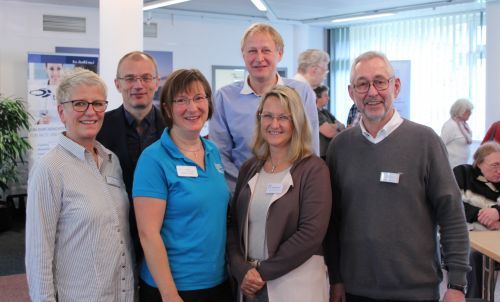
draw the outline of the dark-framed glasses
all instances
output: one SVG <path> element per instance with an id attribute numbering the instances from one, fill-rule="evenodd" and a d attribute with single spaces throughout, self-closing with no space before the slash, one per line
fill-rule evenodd
<path id="1" fill-rule="evenodd" d="M 387 89 L 388 89 L 390 81 L 394 79 L 394 77 L 390 77 L 389 79 L 376 79 L 371 82 L 370 82 L 366 80 L 359 80 L 355 83 L 352 84 L 354 90 L 359 93 L 365 93 L 369 91 L 371 86 L 373 85 L 377 91 L 383 91 Z"/>
<path id="2" fill-rule="evenodd" d="M 117 77 L 117 79 L 125 81 L 128 84 L 133 84 L 137 81 L 139 80 L 140 82 L 148 84 L 150 83 L 158 77 L 156 77 L 150 74 L 145 74 L 143 75 L 138 76 L 134 75 L 127 75 L 123 77 Z"/>
<path id="3" fill-rule="evenodd" d="M 172 99 L 172 103 L 177 105 L 180 106 L 188 106 L 191 101 L 195 104 L 198 104 L 202 102 L 207 100 L 207 96 L 205 95 L 196 95 L 192 98 L 184 97 L 180 97 L 173 100 Z"/>
<path id="4" fill-rule="evenodd" d="M 88 108 L 91 104 L 92 106 L 94 111 L 97 112 L 103 112 L 107 109 L 108 101 L 101 101 L 101 100 L 90 102 L 83 100 L 72 100 L 70 101 L 62 102 L 61 104 L 71 103 L 72 105 L 73 110 L 77 112 L 85 112 Z"/>
<path id="5" fill-rule="evenodd" d="M 266 123 L 272 123 L 275 118 L 280 124 L 282 124 L 287 123 L 292 121 L 292 117 L 289 115 L 279 114 L 281 115 L 276 115 L 269 113 L 260 113 L 259 116 L 261 121 L 265 122 Z"/>

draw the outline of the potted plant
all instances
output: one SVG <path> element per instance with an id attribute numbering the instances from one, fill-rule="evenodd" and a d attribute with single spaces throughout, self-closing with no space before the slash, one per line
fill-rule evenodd
<path id="1" fill-rule="evenodd" d="M 0 95 L 0 185 L 0 193 L 5 194 L 10 185 L 18 181 L 17 170 L 17 166 L 19 162 L 24 162 L 24 154 L 31 148 L 26 138 L 22 137 L 19 132 L 29 128 L 29 120 L 30 116 L 20 98 L 6 97 Z M 12 210 L 6 201 L 0 203 L 0 219 L 5 225 L 0 225 L 0 229 L 4 228 L 8 228 L 8 225 L 12 218 Z"/>

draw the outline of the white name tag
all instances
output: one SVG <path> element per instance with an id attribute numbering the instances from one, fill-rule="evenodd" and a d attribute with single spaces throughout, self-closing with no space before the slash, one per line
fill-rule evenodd
<path id="1" fill-rule="evenodd" d="M 178 176 L 183 177 L 198 177 L 197 168 L 194 166 L 176 166 L 177 174 Z"/>
<path id="2" fill-rule="evenodd" d="M 381 171 L 380 178 L 380 182 L 393 183 L 397 184 L 398 182 L 399 184 L 400 173 L 382 172 Z"/>
<path id="3" fill-rule="evenodd" d="M 283 185 L 280 183 L 271 183 L 267 185 L 266 190 L 266 194 L 278 194 L 282 193 L 283 189 Z"/>
<path id="4" fill-rule="evenodd" d="M 121 184 L 120 180 L 114 177 L 110 176 L 106 176 L 106 180 L 107 184 L 117 187 L 120 187 L 121 185 Z"/>

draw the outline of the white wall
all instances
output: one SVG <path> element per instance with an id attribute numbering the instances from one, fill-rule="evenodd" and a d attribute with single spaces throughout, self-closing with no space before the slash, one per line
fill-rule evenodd
<path id="1" fill-rule="evenodd" d="M 0 38 L 0 92 L 6 95 L 12 95 L 26 98 L 27 52 L 53 52 L 56 46 L 99 48 L 99 13 L 97 8 L 90 8 L 37 4 L 4 0 L 0 0 Z M 199 68 L 211 83 L 211 65 L 244 65 L 240 51 L 240 39 L 245 29 L 251 24 L 262 20 L 247 18 L 234 18 L 225 16 L 161 13 L 153 13 L 151 22 L 158 23 L 158 38 L 144 38 L 144 50 L 173 51 L 173 68 Z M 308 48 L 324 48 L 324 30 L 321 28 L 289 23 L 276 23 L 272 24 L 282 35 L 285 41 L 285 54 L 279 67 L 288 67 L 288 76 L 293 76 L 296 68 L 296 60 L 299 53 Z M 87 21 L 87 34 L 46 32 L 42 31 L 42 14 L 85 17 Z M 111 90 L 114 86 L 113 83 L 107 83 Z M 102 60 L 99 64 L 107 64 Z M 116 39 L 124 38 L 117 35 Z"/>
<path id="2" fill-rule="evenodd" d="M 487 32 L 486 42 L 486 59 L 486 102 L 485 106 L 486 110 L 485 121 L 485 129 L 488 129 L 493 122 L 500 120 L 500 95 L 499 91 L 500 83 L 500 33 L 500 1 L 486 3 L 486 10 Z"/>

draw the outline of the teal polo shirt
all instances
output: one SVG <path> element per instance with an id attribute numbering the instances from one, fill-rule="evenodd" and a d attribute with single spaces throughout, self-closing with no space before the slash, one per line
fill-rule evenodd
<path id="1" fill-rule="evenodd" d="M 183 155 L 171 139 L 166 128 L 160 139 L 144 150 L 139 159 L 135 172 L 132 193 L 133 197 L 151 197 L 166 201 L 166 208 L 161 229 L 161 235 L 167 251 L 170 268 L 177 288 L 182 291 L 210 288 L 219 285 L 226 279 L 225 264 L 226 224 L 227 211 L 230 195 L 225 179 L 220 155 L 214 143 L 202 138 L 202 142 L 205 150 L 205 170 Z M 151 286 L 157 287 L 144 258 L 140 268 L 140 278 Z M 197 170 L 197 177 L 189 177 L 182 173 L 178 173 L 178 167 L 186 168 L 190 171 Z"/>

